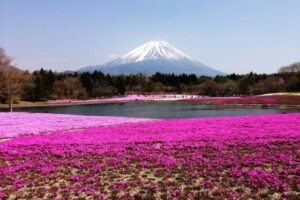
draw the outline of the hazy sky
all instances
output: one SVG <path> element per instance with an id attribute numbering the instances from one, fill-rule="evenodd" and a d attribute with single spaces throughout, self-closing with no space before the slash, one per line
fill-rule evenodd
<path id="1" fill-rule="evenodd" d="M 75 70 L 83 66 L 101 64 L 138 46 L 150 40 L 164 40 L 203 63 L 222 71 L 229 73 L 245 73 L 250 71 L 267 73 L 276 72 L 280 66 L 295 62 L 300 60 L 300 0 L 96 0 L 12 0 L 0 0 L 0 45 L 6 49 L 7 53 L 15 58 L 15 62 L 20 68 L 33 70 L 41 67 L 54 69 L 58 71 Z"/>

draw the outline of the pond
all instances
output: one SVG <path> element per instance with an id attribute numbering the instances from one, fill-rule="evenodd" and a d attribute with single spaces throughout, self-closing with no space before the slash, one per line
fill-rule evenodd
<path id="1" fill-rule="evenodd" d="M 236 116 L 251 115 L 270 114 L 283 113 L 300 112 L 300 110 L 294 109 L 283 109 L 271 108 L 267 109 L 251 108 L 219 108 L 215 106 L 211 105 L 205 105 L 188 103 L 172 102 L 131 102 L 127 103 L 115 103 L 105 104 L 83 105 L 61 106 L 40 107 L 16 108 L 15 111 L 26 112 L 54 113 L 67 114 L 85 115 L 106 116 L 125 116 L 129 117 L 152 118 L 168 119 L 173 118 L 189 118 L 204 117 L 227 116 Z"/>

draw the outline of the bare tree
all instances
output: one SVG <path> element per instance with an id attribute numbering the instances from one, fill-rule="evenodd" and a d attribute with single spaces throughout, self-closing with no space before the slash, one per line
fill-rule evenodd
<path id="1" fill-rule="evenodd" d="M 295 62 L 297 63 L 289 64 L 291 65 L 281 67 L 279 70 L 280 73 L 289 72 L 289 73 L 294 72 L 300 72 L 300 62 Z"/>
<path id="2" fill-rule="evenodd" d="M 6 54 L 3 48 L 0 48 L 0 95 L 4 97 L 8 100 L 10 112 L 14 111 L 13 110 L 13 107 L 14 99 L 17 95 L 21 93 L 25 85 L 26 81 L 26 77 L 28 77 L 28 75 L 14 66 L 12 64 L 12 58 L 6 55 Z"/>

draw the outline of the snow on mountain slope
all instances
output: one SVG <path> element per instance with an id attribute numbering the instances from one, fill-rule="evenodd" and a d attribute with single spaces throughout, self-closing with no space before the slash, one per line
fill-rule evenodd
<path id="1" fill-rule="evenodd" d="M 177 49 L 168 43 L 164 41 L 150 41 L 136 48 L 124 55 L 112 61 L 102 65 L 92 66 L 87 67 L 79 69 L 79 71 L 90 71 L 99 70 L 105 73 L 116 74 L 129 74 L 140 73 L 153 74 L 157 72 L 168 73 L 172 73 L 179 74 L 184 73 L 188 74 L 193 73 L 198 75 L 202 75 L 213 76 L 220 74 L 220 75 L 224 74 L 224 73 L 209 67 L 191 58 L 191 57 Z"/>
<path id="2" fill-rule="evenodd" d="M 185 54 L 169 44 L 167 42 L 163 41 L 151 41 L 137 48 L 122 56 L 118 59 L 115 61 L 118 61 L 123 64 L 126 63 L 134 63 L 143 61 L 148 60 L 154 60 L 161 59 L 174 60 L 191 59 L 191 57 Z"/>

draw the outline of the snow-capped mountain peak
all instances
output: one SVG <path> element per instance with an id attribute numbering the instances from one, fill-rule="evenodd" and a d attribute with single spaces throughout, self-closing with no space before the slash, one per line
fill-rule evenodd
<path id="1" fill-rule="evenodd" d="M 225 74 L 222 72 L 214 69 L 191 58 L 191 57 L 180 51 L 168 43 L 164 41 L 150 41 L 136 48 L 124 55 L 116 59 L 105 64 L 93 66 L 89 66 L 79 69 L 80 72 L 87 71 L 92 72 L 98 70 L 110 74 L 131 74 L 142 73 L 150 75 L 154 74 L 158 72 L 170 74 L 170 73 L 179 74 L 193 74 L 209 76 L 213 76 Z"/>
<path id="2" fill-rule="evenodd" d="M 127 63 L 133 63 L 140 62 L 148 60 L 155 60 L 159 59 L 172 60 L 176 61 L 177 60 L 188 60 L 192 59 L 191 57 L 185 54 L 174 47 L 168 43 L 164 41 L 150 41 L 136 48 L 114 61 L 114 63 L 118 63 L 122 64 Z"/>

